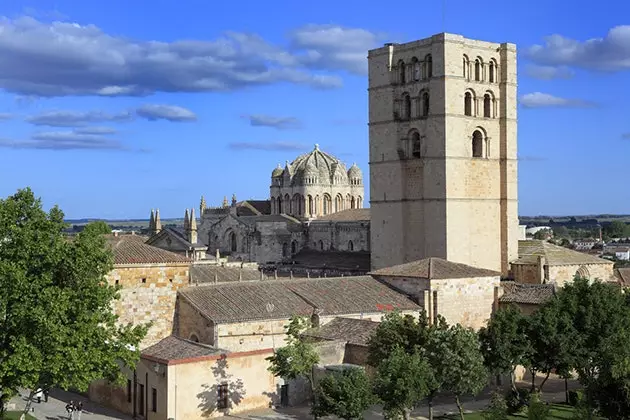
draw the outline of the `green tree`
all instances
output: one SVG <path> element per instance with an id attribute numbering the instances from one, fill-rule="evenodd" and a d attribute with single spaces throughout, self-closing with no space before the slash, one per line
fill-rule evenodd
<path id="1" fill-rule="evenodd" d="M 484 412 L 482 417 L 486 420 L 508 420 L 508 407 L 504 397 L 498 392 L 494 392 L 491 397 L 490 404 Z"/>
<path id="2" fill-rule="evenodd" d="M 111 227 L 105 222 L 103 221 L 95 221 L 90 223 L 86 226 L 90 226 L 91 229 L 93 229 L 94 233 L 106 234 L 110 234 L 112 231 Z"/>
<path id="3" fill-rule="evenodd" d="M 334 415 L 342 419 L 350 420 L 353 419 L 362 419 L 365 411 L 377 401 L 373 393 L 370 381 L 364 370 L 360 368 L 351 368 L 343 371 L 324 376 L 319 382 L 316 388 L 316 396 L 314 405 L 312 411 L 316 417 Z"/>
<path id="4" fill-rule="evenodd" d="M 533 236 L 533 239 L 540 240 L 545 240 L 551 237 L 551 230 L 549 229 L 541 229 L 537 231 L 536 231 Z"/>
<path id="5" fill-rule="evenodd" d="M 313 366 L 319 362 L 319 356 L 312 343 L 306 340 L 302 337 L 302 332 L 311 327 L 311 322 L 307 317 L 292 316 L 288 325 L 285 326 L 287 337 L 287 345 L 276 350 L 273 356 L 266 358 L 270 363 L 269 369 L 275 376 L 287 379 L 303 378 L 307 380 L 313 392 Z"/>
<path id="6" fill-rule="evenodd" d="M 539 387 L 541 392 L 552 371 L 555 371 L 564 377 L 570 376 L 571 354 L 575 340 L 570 317 L 556 304 L 550 304 L 542 307 L 531 316 L 527 325 L 527 338 L 529 342 L 530 350 L 525 358 L 524 363 L 531 373 L 532 379 L 532 392 L 536 392 L 535 379 L 538 372 L 546 375 Z"/>
<path id="7" fill-rule="evenodd" d="M 410 354 L 423 346 L 427 339 L 429 322 L 427 317 L 424 311 L 417 319 L 410 315 L 403 315 L 397 310 L 386 315 L 378 326 L 375 332 L 370 338 L 368 342 L 368 364 L 373 367 L 377 367 L 382 360 L 386 359 L 395 346 L 401 347 Z"/>
<path id="8" fill-rule="evenodd" d="M 374 392 L 383 405 L 383 410 L 388 419 L 409 419 L 411 410 L 428 394 L 427 383 L 432 380 L 431 371 L 426 361 L 418 351 L 409 354 L 401 346 L 396 346 L 391 351 L 388 357 L 381 361 L 377 369 L 374 381 Z"/>
<path id="9" fill-rule="evenodd" d="M 444 390 L 452 392 L 455 396 L 456 403 L 462 420 L 465 419 L 460 397 L 464 395 L 477 395 L 487 383 L 488 377 L 488 371 L 484 365 L 484 360 L 480 350 L 480 345 L 477 333 L 471 329 L 462 327 L 458 324 L 439 332 L 436 336 L 443 344 L 440 373 L 444 382 Z"/>
<path id="10" fill-rule="evenodd" d="M 518 309 L 512 306 L 502 308 L 493 314 L 487 326 L 481 329 L 479 333 L 481 344 L 481 350 L 484 357 L 484 363 L 491 373 L 496 375 L 509 374 L 512 391 L 517 393 L 514 373 L 518 365 L 522 365 L 530 351 L 529 342 L 526 334 L 527 320 Z"/>
<path id="11" fill-rule="evenodd" d="M 139 357 L 138 345 L 146 333 L 146 326 L 119 326 L 111 308 L 113 300 L 118 298 L 117 288 L 108 284 L 104 277 L 112 268 L 113 257 L 98 226 L 88 226 L 70 242 L 65 237 L 62 231 L 66 228 L 61 210 L 55 206 L 46 214 L 40 202 L 28 188 L 0 201 L 0 407 L 22 387 L 31 389 L 31 395 L 38 388 L 45 390 L 55 387 L 85 391 L 92 381 L 104 378 L 120 384 L 124 380 L 119 363 L 133 368 Z M 30 409 L 27 402 L 25 412 Z"/>
<path id="12" fill-rule="evenodd" d="M 422 354 L 427 361 L 431 374 L 430 378 L 427 382 L 428 393 L 426 398 L 428 402 L 429 410 L 429 420 L 433 420 L 434 413 L 433 410 L 433 401 L 437 394 L 443 389 L 446 376 L 444 371 L 447 367 L 444 362 L 443 354 L 445 342 L 444 335 L 448 333 L 449 327 L 446 321 L 442 316 L 438 315 L 437 322 L 429 326 L 425 327 L 425 341 L 422 348 Z"/>
<path id="13" fill-rule="evenodd" d="M 630 226 L 624 222 L 620 220 L 614 220 L 608 224 L 603 227 L 603 233 L 607 236 L 613 238 L 621 238 L 630 236 Z"/>
<path id="14" fill-rule="evenodd" d="M 529 420 L 545 420 L 550 417 L 551 410 L 548 404 L 541 401 L 539 393 L 535 392 L 531 394 L 530 399 L 528 410 L 527 412 Z"/>

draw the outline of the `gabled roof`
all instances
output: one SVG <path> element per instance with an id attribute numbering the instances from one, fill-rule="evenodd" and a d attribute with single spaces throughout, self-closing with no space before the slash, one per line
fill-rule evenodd
<path id="1" fill-rule="evenodd" d="M 550 266 L 559 265 L 607 264 L 613 264 L 612 262 L 584 253 L 552 244 L 546 241 L 540 240 L 519 240 L 519 245 L 518 252 L 519 258 L 511 264 L 522 264 L 529 265 L 538 263 L 538 257 L 544 256 L 546 265 Z"/>
<path id="2" fill-rule="evenodd" d="M 369 339 L 375 331 L 380 323 L 371 320 L 344 318 L 339 317 L 334 319 L 328 323 L 320 327 L 310 329 L 304 332 L 303 335 L 311 338 L 335 341 L 344 341 L 351 344 L 366 346 Z"/>
<path id="3" fill-rule="evenodd" d="M 370 222 L 370 208 L 360 208 L 358 209 L 348 209 L 326 215 L 321 216 L 314 220 L 315 222 L 320 221 L 352 222 L 357 221 L 361 221 Z"/>
<path id="4" fill-rule="evenodd" d="M 157 264 L 180 263 L 190 263 L 191 259 L 179 254 L 148 245 L 144 242 L 144 238 L 133 235 L 124 235 L 120 236 L 109 236 L 107 239 L 108 244 L 110 245 L 114 255 L 114 263 L 122 265 L 129 264 Z"/>
<path id="5" fill-rule="evenodd" d="M 158 240 L 166 236 L 170 237 L 177 241 L 183 246 L 187 248 L 206 248 L 206 245 L 198 241 L 194 244 L 189 242 L 182 228 L 178 227 L 165 227 L 158 233 L 150 237 L 146 242 L 148 245 L 152 245 Z"/>
<path id="6" fill-rule="evenodd" d="M 166 361 L 181 360 L 185 359 L 229 353 L 228 351 L 215 348 L 205 344 L 195 342 L 174 336 L 170 336 L 163 339 L 157 343 L 141 351 L 141 355 L 150 357 Z"/>
<path id="7" fill-rule="evenodd" d="M 435 257 L 428 258 L 403 264 L 384 268 L 370 272 L 369 275 L 380 276 L 405 277 L 431 279 L 450 279 L 500 276 L 500 273 L 490 270 L 474 267 L 464 264 L 456 263 Z"/>
<path id="8" fill-rule="evenodd" d="M 501 282 L 504 292 L 503 296 L 498 300 L 502 303 L 536 304 L 541 304 L 546 302 L 555 296 L 555 284 L 529 284 L 513 282 Z"/>
<path id="9" fill-rule="evenodd" d="M 617 276 L 619 279 L 622 285 L 626 286 L 630 285 L 630 267 L 623 267 L 617 269 Z"/>
<path id="10" fill-rule="evenodd" d="M 296 253 L 292 258 L 296 265 L 307 268 L 321 268 L 325 267 L 338 269 L 353 270 L 366 273 L 370 270 L 370 251 L 319 251 L 305 248 Z"/>
<path id="11" fill-rule="evenodd" d="M 368 276 L 356 277 L 326 278 L 291 280 L 275 280 L 229 283 L 191 287 L 179 291 L 180 295 L 207 318 L 217 323 L 229 323 L 255 320 L 288 318 L 293 315 L 310 316 L 317 309 L 321 315 L 333 315 L 386 312 L 396 309 L 419 311 L 420 307 L 404 295 L 394 291 L 385 285 Z M 269 312 L 268 304 L 273 304 L 273 310 Z"/>
<path id="12" fill-rule="evenodd" d="M 271 213 L 271 205 L 270 200 L 246 200 L 237 203 L 238 208 L 237 213 L 239 216 L 244 215 L 267 215 Z M 250 213 L 246 213 L 245 209 L 249 209 Z M 244 213 L 240 214 L 241 209 Z"/>

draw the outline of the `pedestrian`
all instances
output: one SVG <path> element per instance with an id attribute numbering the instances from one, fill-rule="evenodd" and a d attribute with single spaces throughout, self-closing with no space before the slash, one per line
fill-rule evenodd
<path id="1" fill-rule="evenodd" d="M 76 410 L 78 414 L 78 420 L 82 419 L 81 418 L 81 414 L 83 409 L 83 402 L 81 401 L 77 403 Z"/>
<path id="2" fill-rule="evenodd" d="M 38 403 L 42 403 L 41 402 L 43 396 L 43 392 L 41 388 L 37 388 L 36 392 L 35 393 L 35 398 L 36 398 Z"/>
<path id="3" fill-rule="evenodd" d="M 49 394 L 49 390 L 47 389 L 45 390 L 44 391 L 44 401 L 47 402 L 48 402 Z"/>
<path id="4" fill-rule="evenodd" d="M 71 416 L 73 411 L 74 411 L 74 401 L 70 400 L 70 401 L 65 407 L 66 410 L 69 415 Z"/>

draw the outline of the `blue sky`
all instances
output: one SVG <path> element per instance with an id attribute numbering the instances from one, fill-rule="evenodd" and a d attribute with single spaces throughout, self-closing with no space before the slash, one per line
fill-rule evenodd
<path id="1" fill-rule="evenodd" d="M 487 41 L 516 43 L 519 49 L 519 206 L 521 215 L 552 214 L 630 213 L 627 162 L 630 155 L 630 41 L 629 2 L 617 1 L 600 8 L 573 1 L 469 1 L 423 2 L 400 0 L 386 4 L 354 0 L 303 2 L 285 0 L 229 2 L 153 0 L 10 0 L 0 4 L 0 197 L 29 185 L 48 207 L 58 203 L 68 217 L 141 218 L 158 206 L 163 217 L 182 217 L 185 207 L 197 207 L 202 193 L 210 205 L 219 205 L 223 197 L 236 193 L 238 199 L 267 198 L 271 169 L 320 143 L 321 148 L 368 172 L 367 87 L 367 50 L 387 42 L 407 42 L 445 31 Z"/>

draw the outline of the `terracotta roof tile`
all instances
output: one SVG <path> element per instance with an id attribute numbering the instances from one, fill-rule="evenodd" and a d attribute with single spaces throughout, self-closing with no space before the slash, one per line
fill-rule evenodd
<path id="1" fill-rule="evenodd" d="M 320 268 L 325 267 L 343 270 L 344 269 L 368 272 L 370 269 L 370 252 L 364 251 L 353 252 L 347 251 L 320 251 L 308 249 L 303 249 L 296 254 L 292 258 L 296 265 L 307 268 Z"/>
<path id="2" fill-rule="evenodd" d="M 193 264 L 190 269 L 191 283 L 195 284 L 200 283 L 220 283 L 246 281 L 255 281 L 260 280 L 260 271 L 256 269 L 242 269 L 239 267 L 226 267 L 209 264 Z"/>
<path id="3" fill-rule="evenodd" d="M 228 351 L 215 348 L 211 346 L 199 343 L 173 336 L 168 336 L 157 343 L 141 351 L 141 355 L 152 357 L 168 361 L 185 359 L 229 353 Z"/>
<path id="4" fill-rule="evenodd" d="M 242 282 L 190 287 L 179 291 L 180 295 L 187 300 L 205 316 L 217 323 L 228 323 L 254 320 L 287 318 L 293 315 L 310 316 L 317 307 L 322 315 L 331 315 L 386 312 L 396 309 L 420 310 L 420 307 L 404 295 L 396 292 L 383 284 L 368 276 L 354 277 L 326 278 L 291 280 L 271 280 L 255 282 Z M 268 313 L 268 304 L 273 304 L 273 311 Z"/>
<path id="5" fill-rule="evenodd" d="M 619 268 L 615 271 L 617 271 L 617 275 L 620 280 L 622 285 L 630 285 L 630 267 L 625 267 L 623 268 Z"/>
<path id="6" fill-rule="evenodd" d="M 368 273 L 375 276 L 389 276 L 434 279 L 452 279 L 463 278 L 486 277 L 493 277 L 500 276 L 500 273 L 490 270 L 474 267 L 464 264 L 451 262 L 440 258 L 432 257 L 391 267 L 387 267 Z"/>
<path id="7" fill-rule="evenodd" d="M 369 339 L 379 325 L 379 322 L 368 320 L 345 318 L 336 318 L 321 327 L 311 329 L 304 332 L 304 336 L 317 339 L 346 341 L 347 343 L 366 346 Z"/>
<path id="8" fill-rule="evenodd" d="M 114 256 L 114 264 L 156 264 L 179 263 L 190 263 L 192 260 L 182 255 L 145 244 L 143 238 L 133 235 L 125 235 L 121 236 L 108 236 L 108 242 L 112 249 Z"/>
<path id="9" fill-rule="evenodd" d="M 551 266 L 558 265 L 572 265 L 595 264 L 613 264 L 612 262 L 570 249 L 552 244 L 546 241 L 538 240 L 520 240 L 518 250 L 519 258 L 512 264 L 537 264 L 539 256 L 545 257 L 547 265 Z"/>
<path id="10" fill-rule="evenodd" d="M 555 295 L 555 286 L 552 284 L 530 284 L 511 282 L 501 282 L 504 292 L 503 296 L 498 300 L 502 303 L 538 304 L 545 303 Z"/>
<path id="11" fill-rule="evenodd" d="M 350 209 L 344 210 L 326 215 L 321 216 L 313 221 L 333 221 L 342 222 L 363 221 L 370 222 L 370 208 L 361 208 L 359 209 Z"/>

